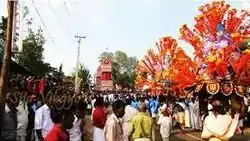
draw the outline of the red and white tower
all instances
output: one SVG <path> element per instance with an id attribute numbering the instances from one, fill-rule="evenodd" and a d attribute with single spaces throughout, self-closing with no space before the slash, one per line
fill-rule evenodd
<path id="1" fill-rule="evenodd" d="M 96 89 L 99 90 L 105 91 L 106 90 L 113 90 L 112 72 L 112 62 L 106 57 L 101 63 L 97 70 L 96 81 Z"/>

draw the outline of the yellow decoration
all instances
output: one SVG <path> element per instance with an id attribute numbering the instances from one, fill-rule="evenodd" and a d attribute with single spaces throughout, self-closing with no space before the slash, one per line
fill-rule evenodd
<path id="1" fill-rule="evenodd" d="M 236 94 L 241 97 L 244 96 L 244 86 L 239 85 L 235 85 L 234 88 Z"/>
<path id="2" fill-rule="evenodd" d="M 231 94 L 232 94 L 233 90 L 233 84 L 229 83 L 224 83 L 223 85 L 222 83 L 221 91 L 223 95 L 228 96 Z"/>
<path id="3" fill-rule="evenodd" d="M 250 53 L 250 49 L 247 49 L 242 52 L 244 53 Z"/>
<path id="4" fill-rule="evenodd" d="M 215 83 L 217 82 L 213 83 L 207 83 L 207 84 L 206 88 L 208 92 L 209 93 L 213 95 L 217 94 L 219 92 L 220 88 L 220 87 L 219 83 Z"/>

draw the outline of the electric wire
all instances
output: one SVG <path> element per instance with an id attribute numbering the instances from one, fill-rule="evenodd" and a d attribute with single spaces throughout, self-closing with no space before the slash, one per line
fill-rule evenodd
<path id="1" fill-rule="evenodd" d="M 48 2 L 49 7 L 53 12 L 56 16 L 58 20 L 65 29 L 67 33 L 67 35 L 71 35 L 71 31 L 70 33 L 68 26 L 65 25 L 63 20 L 62 19 L 57 13 L 56 11 L 51 4 L 52 3 L 48 0 L 47 2 Z M 71 37 L 70 37 L 71 39 L 73 38 Z"/>
<path id="2" fill-rule="evenodd" d="M 52 43 L 55 48 L 55 43 L 46 25 L 37 7 L 36 6 L 35 2 L 33 1 L 35 0 L 31 0 L 32 3 L 35 9 L 35 10 L 38 15 L 38 16 L 40 19 L 45 29 L 47 30 L 48 34 L 49 37 L 52 42 Z"/>
<path id="3" fill-rule="evenodd" d="M 63 0 L 63 3 L 66 10 L 69 15 L 70 17 L 71 15 L 71 13 L 66 3 L 67 2 Z"/>

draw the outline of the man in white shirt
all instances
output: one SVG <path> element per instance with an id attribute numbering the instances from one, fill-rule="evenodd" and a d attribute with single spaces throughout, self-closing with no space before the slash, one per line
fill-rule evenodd
<path id="1" fill-rule="evenodd" d="M 73 123 L 73 127 L 69 130 L 70 137 L 70 141 L 82 141 L 83 139 L 83 134 L 82 136 L 83 130 L 82 132 L 83 126 L 83 121 L 85 117 L 87 109 L 87 105 L 84 101 L 80 101 L 80 102 L 76 104 L 74 108 L 75 108 L 76 112 L 75 110 L 75 116 L 74 114 L 75 119 Z"/>
<path id="2" fill-rule="evenodd" d="M 190 117 L 191 123 L 191 125 L 192 129 L 196 130 L 200 130 L 200 124 L 201 120 L 200 122 L 199 111 L 199 103 L 198 99 L 194 98 L 192 98 L 190 104 L 190 111 L 191 119 Z"/>
<path id="3" fill-rule="evenodd" d="M 170 112 L 167 107 L 163 107 L 162 110 L 163 110 L 162 115 L 161 114 L 157 123 L 159 126 L 160 124 L 160 133 L 163 141 L 169 141 L 169 137 L 171 132 L 172 124 L 172 119 L 170 115 Z M 166 109 L 163 109 L 164 108 Z"/>
<path id="4" fill-rule="evenodd" d="M 53 123 L 50 114 L 51 116 L 50 111 L 50 109 L 46 103 L 38 109 L 37 110 L 35 113 L 35 128 L 37 136 L 39 141 L 43 141 L 45 137 L 46 137 L 48 133 L 52 128 L 54 124 Z"/>
<path id="5" fill-rule="evenodd" d="M 17 122 L 18 120 L 17 129 L 17 140 L 20 141 L 25 141 L 26 139 L 27 134 L 28 120 L 28 115 L 29 113 L 27 103 L 23 101 L 20 101 L 18 106 L 17 109 L 18 110 L 17 113 Z"/>
<path id="6" fill-rule="evenodd" d="M 137 110 L 130 105 L 132 100 L 133 99 L 128 99 L 126 103 L 127 103 L 127 106 L 125 108 L 125 113 L 122 119 L 123 121 L 123 126 L 122 124 L 123 128 L 123 130 L 124 134 L 123 132 L 124 137 L 124 141 L 128 141 L 128 129 L 129 123 L 136 114 L 137 112 Z"/>
<path id="7" fill-rule="evenodd" d="M 105 141 L 124 141 L 123 138 L 123 133 L 121 121 L 118 119 L 123 117 L 125 112 L 125 103 L 122 102 L 124 101 L 118 100 L 112 104 L 113 112 L 109 117 L 106 122 L 104 129 Z"/>

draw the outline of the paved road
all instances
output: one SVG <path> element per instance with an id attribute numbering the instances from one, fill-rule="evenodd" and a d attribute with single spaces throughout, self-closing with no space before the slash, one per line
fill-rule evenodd
<path id="1" fill-rule="evenodd" d="M 187 130 L 187 133 L 183 135 L 178 132 L 177 130 L 173 130 L 171 134 L 170 141 L 202 141 L 202 139 L 200 137 L 201 133 L 199 132 L 192 132 L 191 130 Z M 85 141 L 92 141 L 92 131 L 93 131 L 92 127 L 92 123 L 89 115 L 87 118 L 86 116 L 86 122 L 84 130 L 85 130 Z M 245 136 L 235 136 L 229 141 L 250 141 L 250 134 L 249 134 Z M 161 139 L 160 134 L 158 129 L 157 128 L 156 135 L 156 139 L 157 141 L 161 141 Z"/>

